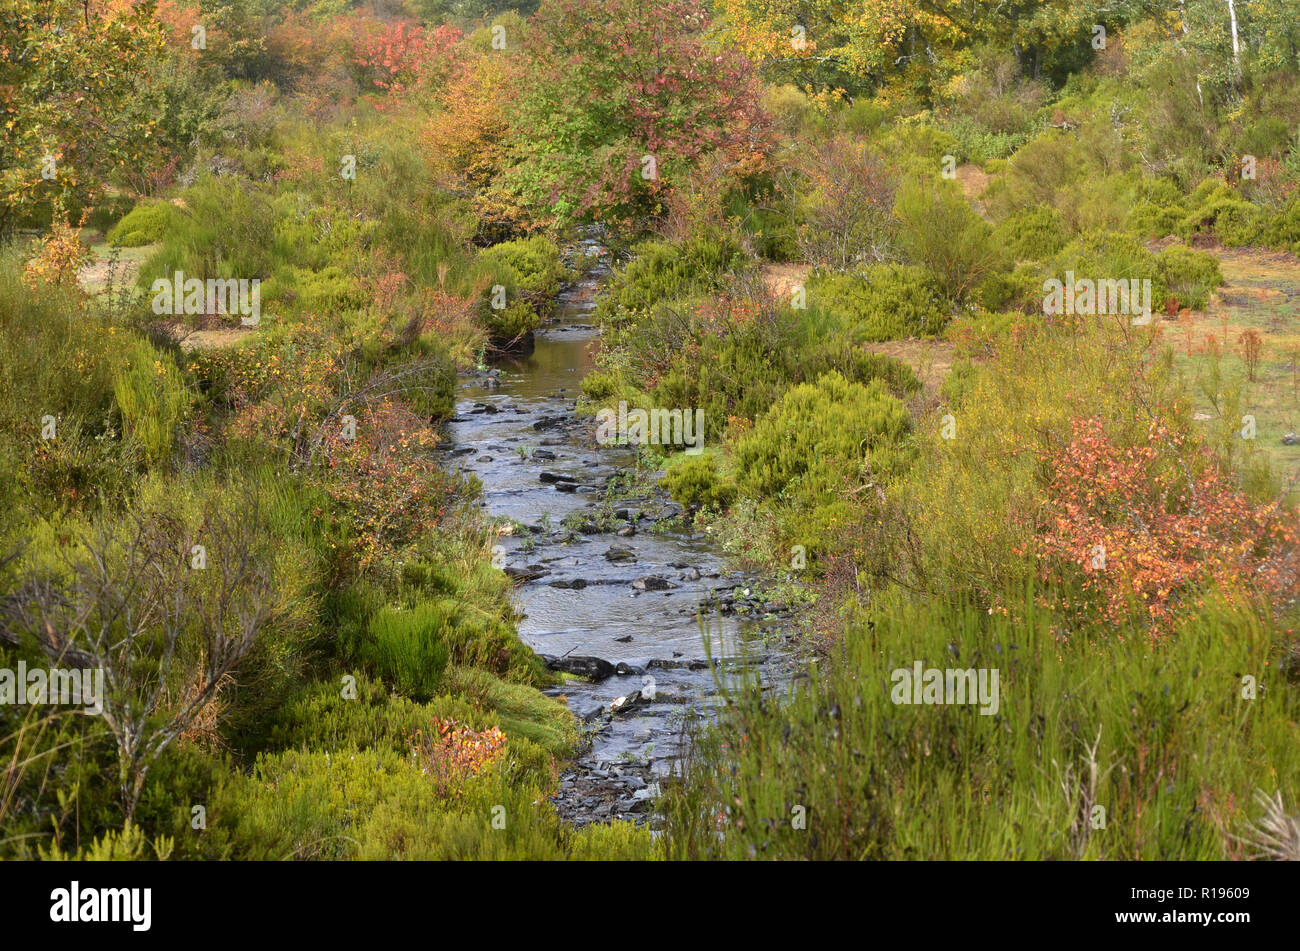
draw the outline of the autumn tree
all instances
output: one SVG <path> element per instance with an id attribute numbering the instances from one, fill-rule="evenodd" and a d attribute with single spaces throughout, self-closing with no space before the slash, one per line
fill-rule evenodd
<path id="1" fill-rule="evenodd" d="M 455 69 L 454 52 L 461 38 L 460 30 L 442 25 L 428 32 L 422 27 L 399 21 L 388 25 L 375 36 L 367 38 L 358 51 L 357 62 L 365 70 L 373 87 L 400 98 L 418 85 L 441 85 Z"/>
<path id="2" fill-rule="evenodd" d="M 149 57 L 160 50 L 163 40 L 149 0 L 134 5 L 89 3 L 78 0 L 8 0 L 0 9 L 0 234 L 5 234 L 43 203 L 83 204 L 95 201 L 106 179 L 149 160 L 155 121 L 142 107 Z"/>
<path id="3" fill-rule="evenodd" d="M 795 4 L 769 0 L 720 0 L 718 5 L 734 42 L 775 80 L 822 89 L 841 89 L 853 94 L 872 94 L 892 82 L 903 82 L 910 89 L 924 93 L 935 80 L 951 75 L 965 51 L 984 43 L 1013 55 L 1023 75 L 1038 77 L 1048 56 L 1065 51 L 1073 54 L 1089 48 L 1092 26 L 1107 17 L 1120 21 L 1130 6 L 1121 2 L 1101 12 L 1082 0 L 1005 0 L 975 3 L 952 0 L 809 0 Z"/>
<path id="4" fill-rule="evenodd" d="M 511 110 L 506 183 L 539 218 L 565 220 L 588 216 L 608 220 L 626 220 L 660 213 L 664 195 L 707 155 L 720 154 L 737 167 L 756 162 L 764 148 L 756 78 L 748 61 L 716 43 L 704 4 L 698 0 L 675 0 L 657 5 L 631 0 L 610 0 L 595 17 L 589 5 L 573 0 L 548 0 L 537 13 L 524 44 L 526 67 Z"/>

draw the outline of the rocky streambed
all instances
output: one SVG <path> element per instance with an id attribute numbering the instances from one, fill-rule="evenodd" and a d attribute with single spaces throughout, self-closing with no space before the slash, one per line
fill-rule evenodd
<path id="1" fill-rule="evenodd" d="M 599 265 L 559 296 L 555 317 L 535 333 L 532 352 L 502 359 L 463 378 L 445 449 L 451 464 L 481 479 L 486 513 L 509 527 L 496 552 L 500 565 L 515 580 L 522 639 L 566 678 L 548 693 L 562 697 L 584 726 L 584 747 L 562 779 L 553 804 L 574 825 L 617 818 L 644 820 L 681 754 L 690 727 L 719 703 L 716 677 L 757 676 L 770 685 L 789 675 L 788 609 L 761 598 L 756 578 L 728 571 L 710 535 L 694 529 L 680 508 L 644 478 L 628 478 L 637 465 L 634 449 L 597 445 L 594 420 L 575 415 L 580 381 L 591 368 L 598 332 L 593 320 L 594 293 L 608 269 Z M 578 253 L 600 255 L 599 245 L 588 241 Z"/>

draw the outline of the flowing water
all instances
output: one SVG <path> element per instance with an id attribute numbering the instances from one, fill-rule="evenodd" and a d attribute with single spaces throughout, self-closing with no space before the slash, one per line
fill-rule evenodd
<path id="1" fill-rule="evenodd" d="M 536 333 L 531 353 L 499 359 L 493 368 L 462 381 L 446 448 L 454 465 L 480 478 L 486 514 L 514 526 L 497 551 L 499 563 L 516 579 L 520 637 L 555 668 L 592 667 L 595 677 L 568 680 L 546 692 L 562 698 L 583 723 L 588 742 L 562 781 L 554 805 L 576 825 L 609 818 L 645 816 L 682 750 L 685 726 L 717 702 L 714 665 L 728 677 L 741 667 L 769 680 L 783 664 L 782 607 L 759 604 L 754 578 L 727 571 L 711 537 L 683 522 L 681 509 L 655 489 L 624 497 L 625 474 L 636 467 L 633 449 L 596 445 L 594 419 L 574 414 L 581 379 L 590 370 L 599 335 L 593 317 L 594 293 L 609 268 L 600 263 L 558 297 L 556 316 Z M 589 240 L 578 253 L 603 256 L 603 249 Z M 610 705 L 631 695 L 633 704 L 615 714 Z"/>

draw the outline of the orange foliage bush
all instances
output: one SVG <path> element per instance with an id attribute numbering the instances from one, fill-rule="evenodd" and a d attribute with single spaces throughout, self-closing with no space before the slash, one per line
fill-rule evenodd
<path id="1" fill-rule="evenodd" d="M 79 229 L 71 225 L 65 217 L 56 217 L 52 221 L 50 231 L 42 237 L 38 243 L 36 253 L 25 267 L 24 280 L 29 287 L 35 288 L 37 284 L 43 282 L 61 285 L 74 285 L 78 271 L 90 256 L 90 251 L 80 240 Z M 88 214 L 88 210 L 82 217 L 83 224 Z"/>
<path id="2" fill-rule="evenodd" d="M 462 36 L 460 30 L 449 26 L 440 26 L 431 31 L 401 21 L 388 26 L 376 35 L 368 38 L 358 48 L 356 62 L 368 71 L 374 86 L 391 94 L 402 94 L 419 84 L 437 85 L 446 80 L 455 67 L 455 51 Z"/>
<path id="3" fill-rule="evenodd" d="M 422 774 L 430 776 L 442 796 L 456 792 L 456 783 L 466 777 L 477 775 L 499 761 L 504 755 L 507 736 L 496 726 L 483 731 L 476 731 L 452 719 L 444 720 L 433 718 L 433 731 L 427 735 L 418 730 L 411 738 L 411 755 L 420 768 Z"/>
<path id="4" fill-rule="evenodd" d="M 1209 587 L 1240 597 L 1254 590 L 1279 606 L 1297 595 L 1296 532 L 1279 506 L 1257 507 L 1225 480 L 1203 451 L 1185 446 L 1186 437 L 1157 420 L 1150 423 L 1147 443 L 1123 448 L 1110 439 L 1098 418 L 1073 419 L 1071 440 L 1048 455 L 1045 461 L 1051 474 L 1046 515 L 1040 519 L 1036 551 L 1044 580 L 1078 580 L 1083 604 L 1061 604 L 1067 614 L 1081 611 L 1117 624 L 1135 610 L 1147 618 L 1153 635 L 1166 632 L 1182 607 L 1196 606 Z"/>

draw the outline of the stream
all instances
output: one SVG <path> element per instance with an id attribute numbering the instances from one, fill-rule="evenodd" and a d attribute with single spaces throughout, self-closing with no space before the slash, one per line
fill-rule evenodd
<path id="1" fill-rule="evenodd" d="M 591 370 L 600 335 L 593 317 L 596 290 L 609 272 L 601 245 L 588 239 L 574 251 L 601 260 L 558 296 L 555 315 L 535 332 L 532 352 L 500 357 L 490 369 L 463 374 L 444 449 L 450 466 L 479 477 L 486 515 L 513 526 L 495 551 L 497 562 L 515 581 L 519 636 L 554 669 L 583 675 L 544 691 L 564 701 L 583 725 L 584 741 L 551 802 L 575 826 L 621 818 L 644 822 L 653 810 L 653 801 L 683 752 L 690 724 L 720 702 L 710 656 L 724 679 L 745 668 L 769 686 L 789 669 L 788 615 L 783 606 L 759 603 L 755 576 L 728 570 L 711 535 L 686 525 L 681 508 L 658 489 L 630 488 L 624 474 L 635 469 L 635 449 L 596 444 L 594 419 L 574 414 L 581 379 Z"/>

